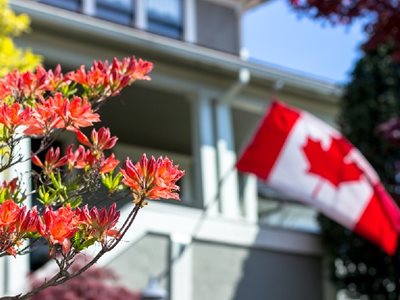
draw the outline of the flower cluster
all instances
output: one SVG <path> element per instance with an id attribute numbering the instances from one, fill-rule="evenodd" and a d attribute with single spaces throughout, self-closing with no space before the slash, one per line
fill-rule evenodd
<path id="1" fill-rule="evenodd" d="M 144 154 L 139 162 L 135 164 L 128 158 L 126 159 L 125 166 L 121 171 L 123 178 L 122 182 L 131 189 L 134 196 L 134 200 L 140 199 L 143 197 L 150 199 L 172 199 L 179 200 L 179 194 L 178 196 L 179 186 L 175 183 L 184 175 L 184 171 L 180 170 L 178 165 L 173 165 L 172 161 L 167 158 L 160 157 L 156 159 L 152 156 L 149 160 L 145 154 Z"/>
<path id="2" fill-rule="evenodd" d="M 100 116 L 95 111 L 97 105 L 108 97 L 117 95 L 123 88 L 137 80 L 149 80 L 148 74 L 152 68 L 152 63 L 131 57 L 121 61 L 114 59 L 112 63 L 95 61 L 90 69 L 86 71 L 84 66 L 64 75 L 59 65 L 55 70 L 46 70 L 42 67 L 37 68 L 36 72 L 27 71 L 22 73 L 15 71 L 0 79 L 0 122 L 6 130 L 0 130 L 0 141 L 8 141 L 17 128 L 21 126 L 24 128 L 23 132 L 27 137 L 36 136 L 42 137 L 51 134 L 54 130 L 63 129 L 71 131 L 77 131 L 81 128 L 91 126 L 95 123 L 100 121 Z M 80 96 L 76 94 L 77 86 L 81 87 L 84 91 Z"/>
<path id="3" fill-rule="evenodd" d="M 116 209 L 116 204 L 114 203 L 108 210 L 105 208 L 98 209 L 94 207 L 89 210 L 86 204 L 82 209 L 78 208 L 79 219 L 84 227 L 84 234 L 85 240 L 89 240 L 95 238 L 97 241 L 104 242 L 108 236 L 115 237 L 119 236 L 119 231 L 115 229 L 115 227 L 120 216 L 120 213 Z"/>
<path id="4" fill-rule="evenodd" d="M 16 247 L 21 245 L 24 238 L 38 236 L 45 238 L 48 242 L 52 250 L 58 245 L 61 247 L 63 253 L 69 253 L 73 241 L 75 248 L 82 248 L 83 243 L 95 238 L 95 241 L 104 242 L 108 236 L 117 237 L 119 232 L 115 227 L 119 218 L 119 214 L 114 203 L 109 210 L 105 208 L 98 209 L 94 207 L 89 211 L 86 205 L 83 209 L 78 208 L 74 210 L 69 205 L 55 209 L 48 206 L 40 216 L 36 207 L 29 209 L 25 206 L 18 206 L 11 198 L 0 204 L 0 230 L 1 238 L 0 251 L 4 251 L 15 256 L 17 254 Z M 74 237 L 79 234 L 79 241 Z"/>
<path id="5" fill-rule="evenodd" d="M 67 78 L 82 85 L 89 96 L 98 96 L 100 92 L 108 96 L 116 96 L 123 88 L 137 80 L 149 80 L 150 78 L 147 74 L 150 72 L 153 66 L 149 62 L 141 60 L 142 59 L 137 60 L 134 58 L 126 58 L 121 61 L 114 59 L 110 65 L 108 62 L 95 61 L 90 69 L 86 71 L 85 66 L 81 66 L 77 71 L 68 73 Z"/>
<path id="6" fill-rule="evenodd" d="M 89 168 L 98 168 L 100 173 L 103 174 L 112 172 L 118 165 L 119 161 L 116 159 L 114 154 L 109 155 L 111 156 L 106 157 L 104 151 L 112 149 L 115 145 L 118 139 L 117 137 L 111 135 L 109 128 L 101 127 L 98 132 L 93 128 L 90 139 L 86 136 L 79 130 L 76 135 L 79 142 L 83 145 L 89 147 L 89 149 L 85 150 L 84 146 L 80 146 L 69 159 L 70 165 L 75 165 L 79 168 Z"/>
<path id="7" fill-rule="evenodd" d="M 42 67 L 37 68 L 36 72 L 13 72 L 0 79 L 0 150 L 4 148 L 3 157 L 8 159 L 0 159 L 0 172 L 21 161 L 15 152 L 16 146 L 23 138 L 32 137 L 41 138 L 39 149 L 32 154 L 31 160 L 36 169 L 32 173 L 34 185 L 32 194 L 42 205 L 30 208 L 24 203 L 27 196 L 20 178 L 15 178 L 0 185 L 0 256 L 8 254 L 17 255 L 24 251 L 23 244 L 27 238 L 43 238 L 50 245 L 50 252 L 56 260 L 60 256 L 70 260 L 79 252 L 95 243 L 99 243 L 103 249 L 112 249 L 114 244 L 119 242 L 139 210 L 145 203 L 145 199 L 179 199 L 177 182 L 185 173 L 168 158 L 147 158 L 145 154 L 137 164 L 127 159 L 124 167 L 119 169 L 119 161 L 112 151 L 118 140 L 107 127 L 94 128 L 89 133 L 82 128 L 91 127 L 101 119 L 97 111 L 99 105 L 110 97 L 118 94 L 125 87 L 137 80 L 148 80 L 152 67 L 152 63 L 131 57 L 120 60 L 114 59 L 112 63 L 97 61 L 87 70 L 83 65 L 75 71 L 63 74 L 59 65 L 55 70 L 46 70 Z M 121 228 L 117 227 L 120 214 L 112 197 L 133 199 L 133 212 Z M 70 144 L 64 149 L 52 146 L 56 130 L 58 135 L 65 131 L 75 132 L 77 145 Z M 96 205 L 82 205 L 89 194 L 92 199 L 102 184 L 110 192 L 102 201 L 109 204 L 99 209 Z M 60 267 L 68 264 L 59 263 Z"/>
<path id="8" fill-rule="evenodd" d="M 80 250 L 96 241 L 104 243 L 107 237 L 114 237 L 118 236 L 119 232 L 115 227 L 120 215 L 116 210 L 115 202 L 108 211 L 105 207 L 100 209 L 94 207 L 89 211 L 86 205 L 83 209 L 78 208 L 74 210 L 68 205 L 55 210 L 48 208 L 44 211 L 43 216 L 38 223 L 37 232 L 48 241 L 52 250 L 56 245 L 60 245 L 63 253 L 68 253 L 71 249 L 72 244 L 75 250 Z"/>
<path id="9" fill-rule="evenodd" d="M 0 251 L 5 252 L 16 256 L 16 251 L 15 247 L 22 245 L 22 239 L 28 236 L 29 233 L 35 232 L 38 225 L 39 220 L 38 213 L 35 207 L 28 211 L 27 211 L 26 207 L 21 207 L 15 203 L 12 199 L 8 199 L 0 205 Z"/>

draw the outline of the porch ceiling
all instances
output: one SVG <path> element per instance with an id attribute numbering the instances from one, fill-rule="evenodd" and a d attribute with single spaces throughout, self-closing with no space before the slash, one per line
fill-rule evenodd
<path id="1" fill-rule="evenodd" d="M 191 154 L 191 138 L 190 103 L 181 96 L 168 92 L 145 88 L 141 86 L 133 86 L 123 91 L 121 95 L 111 100 L 103 106 L 100 112 L 104 125 L 110 127 L 112 133 L 118 136 L 121 142 L 135 145 L 139 145 L 151 148 L 160 149 L 186 154 Z"/>

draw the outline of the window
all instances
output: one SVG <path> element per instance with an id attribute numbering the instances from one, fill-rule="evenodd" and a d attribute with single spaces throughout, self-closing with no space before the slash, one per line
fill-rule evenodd
<path id="1" fill-rule="evenodd" d="M 273 226 L 283 227 L 306 232 L 311 232 L 315 233 L 319 232 L 319 225 L 317 221 L 317 211 L 313 208 L 286 196 L 270 188 L 262 181 L 258 181 L 257 187 L 258 189 L 259 211 L 259 220 L 261 224 L 265 224 Z"/>
<path id="2" fill-rule="evenodd" d="M 55 6 L 73 11 L 81 11 L 82 5 L 82 1 L 80 0 L 42 0 L 38 2 L 40 2 L 48 4 Z"/>
<path id="3" fill-rule="evenodd" d="M 96 0 L 96 11 L 95 15 L 100 18 L 108 20 L 117 23 L 129 26 L 131 26 L 133 22 L 134 10 L 134 0 Z"/>
<path id="4" fill-rule="evenodd" d="M 40 2 L 65 9 L 91 15 L 111 22 L 129 26 L 134 26 L 136 21 L 142 24 L 135 24 L 138 28 L 146 30 L 153 33 L 180 40 L 183 36 L 183 14 L 184 0 L 140 0 L 140 2 L 137 0 L 37 0 Z"/>
<path id="5" fill-rule="evenodd" d="M 182 36 L 183 13 L 182 0 L 146 0 L 146 11 L 147 19 L 148 31 L 162 35 L 178 39 Z"/>

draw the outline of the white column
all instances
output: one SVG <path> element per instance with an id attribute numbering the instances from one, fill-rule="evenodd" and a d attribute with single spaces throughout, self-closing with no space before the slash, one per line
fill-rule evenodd
<path id="1" fill-rule="evenodd" d="M 170 270 L 171 290 L 170 300 L 187 300 L 193 298 L 192 291 L 193 278 L 192 265 L 192 261 L 193 259 L 192 254 L 191 237 L 188 235 L 176 234 L 171 235 L 171 266 Z"/>
<path id="2" fill-rule="evenodd" d="M 245 175 L 244 182 L 243 201 L 245 218 L 250 222 L 254 222 L 253 223 L 257 222 L 258 218 L 258 204 L 257 183 L 257 179 L 255 175 Z"/>
<path id="3" fill-rule="evenodd" d="M 29 255 L 17 255 L 17 257 L 8 256 L 4 257 L 4 263 L 6 266 L 7 277 L 5 291 L 8 294 L 15 294 L 20 293 L 28 288 L 29 285 L 28 280 L 28 275 L 30 270 L 29 265 Z M 16 151 L 22 155 L 22 162 L 17 164 L 5 171 L 4 178 L 8 181 L 18 176 L 21 181 L 22 190 L 29 192 L 31 189 L 31 180 L 30 176 L 31 166 L 31 159 L 25 160 L 30 157 L 31 153 L 30 139 L 24 138 L 18 145 Z M 31 206 L 31 200 L 29 196 L 23 203 L 29 207 Z"/>
<path id="4" fill-rule="evenodd" d="M 208 215 L 216 215 L 218 212 L 217 194 L 218 188 L 216 149 L 214 144 L 213 115 L 211 101 L 209 95 L 202 93 L 192 100 L 192 123 L 193 151 L 195 166 L 195 187 L 197 198 L 201 199 L 204 207 L 208 209 Z"/>
<path id="5" fill-rule="evenodd" d="M 240 203 L 239 198 L 239 192 L 238 175 L 235 167 L 236 159 L 231 113 L 231 109 L 229 105 L 225 103 L 216 103 L 215 110 L 217 142 L 218 166 L 219 175 L 218 177 L 220 185 L 220 197 L 222 214 L 228 218 L 237 218 L 241 217 Z"/>
<path id="6" fill-rule="evenodd" d="M 92 16 L 95 15 L 96 7 L 96 5 L 95 0 L 83 0 L 82 5 L 82 11 L 84 14 Z"/>
<path id="7" fill-rule="evenodd" d="M 135 3 L 135 22 L 134 26 L 139 29 L 144 30 L 147 28 L 147 24 L 146 5 L 145 0 L 136 0 Z"/>
<path id="8" fill-rule="evenodd" d="M 6 264 L 7 262 L 5 257 L 1 257 L 3 258 L 0 258 L 0 294 L 1 296 L 6 295 L 7 290 L 6 287 L 6 281 L 8 278 L 7 270 L 6 268 Z M 3 172 L 1 173 L 0 174 L 0 182 L 3 182 L 4 178 L 5 180 L 4 172 Z"/>
<path id="9" fill-rule="evenodd" d="M 197 29 L 196 8 L 196 1 L 194 0 L 186 0 L 184 1 L 183 2 L 183 37 L 184 41 L 191 43 L 196 43 L 197 39 Z"/>

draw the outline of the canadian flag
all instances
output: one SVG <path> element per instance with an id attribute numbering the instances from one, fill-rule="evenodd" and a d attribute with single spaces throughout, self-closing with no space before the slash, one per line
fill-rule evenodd
<path id="1" fill-rule="evenodd" d="M 252 141 L 247 147 L 237 163 L 238 170 L 255 174 L 269 186 L 298 200 L 312 205 L 327 216 L 346 227 L 358 233 L 367 239 L 381 247 L 388 255 L 393 255 L 397 247 L 398 232 L 400 227 L 400 214 L 399 209 L 393 200 L 383 187 L 375 171 L 358 150 L 336 130 L 310 114 L 287 106 L 279 102 L 273 102 Z"/>

